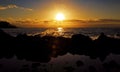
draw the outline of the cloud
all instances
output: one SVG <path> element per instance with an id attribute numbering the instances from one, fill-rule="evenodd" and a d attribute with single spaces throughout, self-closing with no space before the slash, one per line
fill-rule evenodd
<path id="1" fill-rule="evenodd" d="M 6 7 L 0 6 L 0 10 L 4 10 L 8 8 Z"/>
<path id="2" fill-rule="evenodd" d="M 10 5 L 4 6 L 0 6 L 0 10 L 4 10 L 9 9 L 16 8 L 24 10 L 32 11 L 32 9 L 31 8 L 27 8 L 19 6 L 12 4 Z"/>
<path id="3" fill-rule="evenodd" d="M 120 22 L 120 20 L 118 19 L 100 19 L 100 21 L 112 22 Z"/>

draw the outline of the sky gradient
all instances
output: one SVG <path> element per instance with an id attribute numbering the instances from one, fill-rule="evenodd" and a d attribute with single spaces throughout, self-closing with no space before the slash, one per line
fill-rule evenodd
<path id="1" fill-rule="evenodd" d="M 56 13 L 61 12 L 65 14 L 66 21 L 67 20 L 89 20 L 106 19 L 115 19 L 119 20 L 120 18 L 120 0 L 0 0 L 0 20 L 9 20 L 13 21 L 18 20 L 16 21 L 25 20 L 30 21 L 34 20 L 38 21 L 49 20 L 53 20 L 55 17 Z"/>

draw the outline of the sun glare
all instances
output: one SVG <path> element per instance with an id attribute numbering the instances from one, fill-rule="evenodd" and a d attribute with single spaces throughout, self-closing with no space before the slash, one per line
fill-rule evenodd
<path id="1" fill-rule="evenodd" d="M 58 29 L 58 32 L 62 32 L 63 30 L 63 28 L 61 27 L 56 28 Z"/>
<path id="2" fill-rule="evenodd" d="M 65 17 L 63 13 L 58 13 L 56 16 L 56 20 L 59 21 L 61 21 L 65 19 Z"/>
<path id="3" fill-rule="evenodd" d="M 57 36 L 61 36 L 64 35 L 64 29 L 62 27 L 58 27 L 57 30 L 57 31 L 59 35 Z"/>

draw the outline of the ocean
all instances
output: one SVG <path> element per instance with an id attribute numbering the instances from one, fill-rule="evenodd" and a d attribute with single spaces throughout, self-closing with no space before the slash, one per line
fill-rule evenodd
<path id="1" fill-rule="evenodd" d="M 93 39 L 96 39 L 100 34 L 101 33 L 103 32 L 105 35 L 116 38 L 120 38 L 120 28 L 62 28 L 62 31 L 60 33 L 62 32 L 63 36 L 68 37 L 70 37 L 74 34 L 81 34 L 89 36 Z M 17 36 L 19 34 L 24 34 L 25 33 L 29 35 L 45 34 L 52 34 L 56 32 L 56 31 L 59 32 L 58 30 L 59 28 L 58 29 L 44 28 L 9 28 L 7 29 L 3 29 L 5 32 L 13 36 Z"/>

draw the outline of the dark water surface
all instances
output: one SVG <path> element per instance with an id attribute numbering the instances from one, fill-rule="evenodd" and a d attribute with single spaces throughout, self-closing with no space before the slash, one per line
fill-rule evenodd
<path id="1" fill-rule="evenodd" d="M 70 36 L 74 34 L 81 33 L 79 34 L 87 35 L 94 39 L 94 37 L 96 37 L 102 32 L 103 32 L 108 36 L 115 37 L 119 37 L 116 35 L 119 35 L 120 37 L 120 28 L 64 28 L 63 31 L 64 32 L 66 36 Z M 57 29 L 53 29 L 41 28 L 16 28 L 18 29 L 13 28 L 15 29 L 11 28 L 9 29 L 3 29 L 4 31 L 13 36 L 15 36 L 21 33 L 24 34 L 22 33 L 26 33 L 30 35 L 39 34 L 41 34 L 43 32 L 52 33 L 50 32 L 57 31 Z"/>

